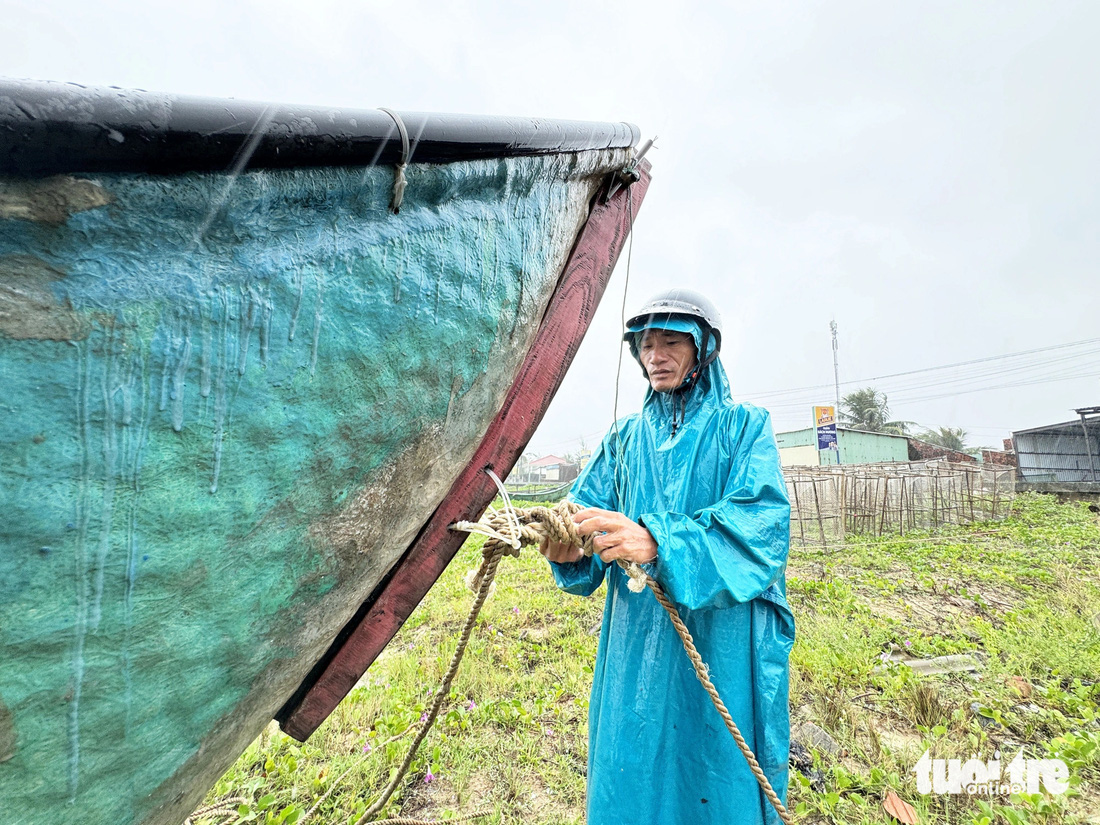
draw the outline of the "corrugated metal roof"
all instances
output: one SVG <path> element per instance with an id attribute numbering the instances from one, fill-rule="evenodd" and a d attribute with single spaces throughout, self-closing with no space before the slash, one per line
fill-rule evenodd
<path id="1" fill-rule="evenodd" d="M 1056 432 L 1064 430 L 1075 430 L 1079 435 L 1082 431 L 1082 423 L 1080 418 L 1074 420 L 1016 431 L 1013 432 L 1014 437 L 1021 434 Z M 1095 426 L 1100 425 L 1100 421 L 1093 421 L 1089 421 L 1090 430 Z"/>
<path id="2" fill-rule="evenodd" d="M 1017 455 L 1019 480 L 1025 482 L 1089 482 L 1100 481 L 1100 417 L 1056 424 L 1014 432 L 1013 437 Z"/>

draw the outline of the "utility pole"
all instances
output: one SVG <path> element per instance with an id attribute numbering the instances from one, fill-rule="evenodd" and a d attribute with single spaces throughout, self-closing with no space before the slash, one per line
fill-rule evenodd
<path id="1" fill-rule="evenodd" d="M 830 327 L 832 335 L 832 343 L 834 366 L 835 393 L 837 414 L 839 415 L 840 400 L 839 389 L 838 347 L 838 339 L 837 335 L 838 331 L 837 325 L 834 319 L 830 321 Z"/>

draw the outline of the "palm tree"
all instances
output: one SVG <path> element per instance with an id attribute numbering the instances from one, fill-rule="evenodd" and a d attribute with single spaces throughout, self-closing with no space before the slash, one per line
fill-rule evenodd
<path id="1" fill-rule="evenodd" d="M 948 449 L 960 452 L 965 451 L 965 442 L 967 435 L 966 431 L 962 428 L 939 427 L 937 431 L 924 431 L 917 436 L 920 440 Z"/>
<path id="2" fill-rule="evenodd" d="M 907 435 L 909 426 L 913 422 L 889 420 L 890 413 L 887 396 L 871 386 L 847 394 L 841 399 L 839 415 L 841 423 L 854 429 L 898 435 Z"/>

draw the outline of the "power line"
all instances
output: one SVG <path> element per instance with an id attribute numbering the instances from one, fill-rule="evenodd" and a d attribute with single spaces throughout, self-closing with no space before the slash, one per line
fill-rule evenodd
<path id="1" fill-rule="evenodd" d="M 986 387 L 982 387 L 965 390 L 956 390 L 949 392 L 902 399 L 904 403 L 911 404 L 978 392 L 999 390 L 1071 380 L 1078 380 L 1084 378 L 1100 378 L 1100 371 L 1091 373 L 1053 376 Z M 809 405 L 805 403 L 786 403 L 779 405 L 769 405 L 768 410 L 774 414 L 780 411 L 797 409 L 804 410 Z M 783 419 L 790 418 L 789 412 Z"/>
<path id="2" fill-rule="evenodd" d="M 894 384 L 887 380 L 883 390 L 888 392 L 893 405 L 912 404 L 952 396 L 1024 386 L 1061 380 L 1093 378 L 1100 369 L 1100 347 L 1090 347 L 1082 351 L 1037 357 L 1035 350 L 1007 354 L 934 367 L 891 374 L 895 376 L 923 375 L 923 377 Z M 764 394 L 760 397 L 747 394 L 741 396 L 768 407 L 774 414 L 785 410 L 802 409 L 820 398 L 820 393 L 811 393 L 804 389 Z M 1092 344 L 1096 339 L 1038 348 L 1039 352 L 1047 353 Z M 958 374 L 951 376 L 932 376 L 946 369 L 958 369 Z M 1011 359 L 1027 359 L 1022 363 L 1011 363 Z"/>
<path id="3" fill-rule="evenodd" d="M 1069 380 L 1074 380 L 1086 378 L 1100 377 L 1100 372 L 1090 372 L 1068 375 L 1060 374 L 1046 377 L 1012 382 L 998 385 L 977 387 L 966 389 L 956 389 L 948 392 L 897 398 L 891 403 L 899 402 L 909 404 L 972 393 L 1005 389 Z M 771 404 L 765 406 L 771 411 L 806 408 L 808 401 L 792 401 L 779 404 Z"/>
<path id="4" fill-rule="evenodd" d="M 1080 346 L 1100 344 L 1100 338 L 1087 339 L 993 356 L 989 356 L 965 361 L 859 379 L 847 380 L 839 383 L 846 385 L 863 384 L 895 378 L 998 361 Z M 745 394 L 756 398 L 760 398 L 811 391 L 817 391 L 830 388 L 830 384 L 819 384 L 787 389 Z M 1040 358 L 1031 363 L 1035 366 L 1045 363 Z"/>

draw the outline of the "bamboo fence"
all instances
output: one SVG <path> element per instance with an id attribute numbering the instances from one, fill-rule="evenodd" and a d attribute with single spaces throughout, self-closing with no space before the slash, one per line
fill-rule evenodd
<path id="1" fill-rule="evenodd" d="M 785 467 L 784 471 L 791 505 L 791 539 L 793 544 L 825 546 L 841 545 L 852 535 L 904 534 L 908 531 L 1001 518 L 1007 514 L 1014 492 L 1015 468 L 991 464 L 957 463 L 937 459 L 925 461 L 867 464 Z"/>

